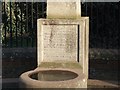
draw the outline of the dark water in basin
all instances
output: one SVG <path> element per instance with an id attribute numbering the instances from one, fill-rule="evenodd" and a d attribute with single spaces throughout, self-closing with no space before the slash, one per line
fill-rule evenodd
<path id="1" fill-rule="evenodd" d="M 73 79 L 77 77 L 78 75 L 76 73 L 68 71 L 58 70 L 44 70 L 46 71 L 41 71 L 38 73 L 34 74 L 30 76 L 33 80 L 34 79 L 42 81 L 61 81 Z"/>

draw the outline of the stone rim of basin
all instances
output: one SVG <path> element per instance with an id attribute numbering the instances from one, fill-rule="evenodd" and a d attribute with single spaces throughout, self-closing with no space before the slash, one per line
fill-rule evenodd
<path id="1" fill-rule="evenodd" d="M 78 75 L 78 74 L 74 72 L 66 70 L 42 70 L 40 71 L 30 75 L 29 77 L 35 80 L 44 81 L 53 81 L 51 82 L 56 81 L 65 81 L 74 79 L 79 76 Z M 49 78 L 48 76 L 49 74 Z"/>

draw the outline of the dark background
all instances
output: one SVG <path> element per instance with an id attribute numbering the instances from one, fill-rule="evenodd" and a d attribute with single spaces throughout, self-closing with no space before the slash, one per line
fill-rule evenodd
<path id="1" fill-rule="evenodd" d="M 120 32 L 119 27 L 120 7 L 119 5 L 120 3 L 116 2 L 112 3 L 114 2 L 92 2 L 90 3 L 86 3 L 82 4 L 82 16 L 89 16 L 90 18 L 90 48 L 99 48 L 112 49 L 116 49 L 120 48 L 119 43 L 120 45 L 120 39 L 119 30 Z"/>
<path id="2" fill-rule="evenodd" d="M 15 3 L 6 3 L 9 4 L 5 6 L 5 3 L 3 3 L 3 11 L 2 15 L 3 27 L 3 34 L 2 32 L 3 38 L 3 47 L 36 47 L 37 27 L 37 22 L 36 22 L 38 18 L 46 18 L 46 3 L 44 2 L 33 2 L 35 3 L 29 2 L 25 2 L 19 3 L 21 2 L 17 2 Z M 120 47 L 120 42 L 119 27 L 119 23 L 120 9 L 119 2 L 84 2 L 86 3 L 82 3 L 82 16 L 88 16 L 90 19 L 90 36 L 90 45 L 89 43 L 90 48 L 95 48 L 114 49 L 119 49 Z M 8 10 L 4 7 L 8 6 L 10 9 Z"/>

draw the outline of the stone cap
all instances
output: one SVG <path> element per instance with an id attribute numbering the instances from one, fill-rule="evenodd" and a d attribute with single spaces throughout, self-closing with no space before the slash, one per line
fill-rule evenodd
<path id="1" fill-rule="evenodd" d="M 47 18 L 53 18 L 56 19 L 54 18 L 62 19 L 60 18 L 64 19 L 68 19 L 66 18 L 71 19 L 75 19 L 81 17 L 81 9 L 80 0 L 47 0 Z"/>

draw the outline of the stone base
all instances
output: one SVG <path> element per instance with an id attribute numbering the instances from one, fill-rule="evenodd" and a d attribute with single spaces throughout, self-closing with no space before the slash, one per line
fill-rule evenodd
<path id="1" fill-rule="evenodd" d="M 45 66 L 41 64 L 42 65 L 34 70 L 23 73 L 20 77 L 20 88 L 34 88 L 32 89 L 37 88 L 87 88 L 87 79 L 83 73 L 82 74 L 82 70 L 81 67 L 79 67 L 75 65 L 77 64 L 73 63 L 74 65 L 72 65 L 77 67 L 76 68 L 74 67 L 69 67 L 69 65 L 65 64 L 67 67 L 62 68 L 58 67 L 53 67 L 52 69 L 51 65 L 46 67 L 46 63 Z M 76 77 L 68 80 L 54 81 L 46 81 L 38 80 L 30 78 L 32 75 L 37 74 L 42 71 L 48 71 L 46 70 L 50 71 L 51 70 L 55 71 L 53 70 L 66 71 L 73 73 L 74 73 L 78 76 Z"/>
<path id="2" fill-rule="evenodd" d="M 78 70 L 64 69 L 59 68 L 59 69 L 58 68 L 54 69 L 40 68 L 38 69 L 37 67 L 37 70 L 31 71 L 26 72 L 21 75 L 20 78 L 20 88 L 32 88 L 32 89 L 36 88 L 34 89 L 39 88 L 87 88 L 87 81 L 84 76 L 83 74 L 78 72 Z M 28 76 L 36 73 L 37 73 L 41 71 L 43 71 L 43 70 L 61 70 L 74 72 L 78 74 L 79 73 L 79 74 L 76 78 L 68 80 L 60 81 L 39 81 L 31 78 Z"/>

